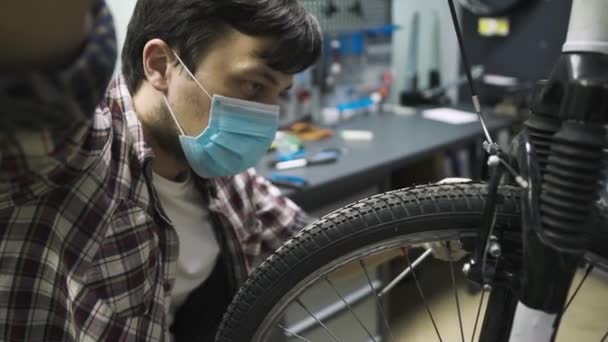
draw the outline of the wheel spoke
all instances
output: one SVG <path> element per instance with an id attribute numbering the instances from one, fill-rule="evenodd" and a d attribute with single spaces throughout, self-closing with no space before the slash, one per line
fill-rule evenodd
<path id="1" fill-rule="evenodd" d="M 587 269 L 583 277 L 570 299 L 569 299 L 562 312 L 561 315 L 563 315 L 569 307 L 572 302 L 577 295 L 579 291 L 593 269 L 595 267 L 592 265 L 588 265 Z"/>
<path id="2" fill-rule="evenodd" d="M 377 342 L 376 340 L 358 316 L 354 311 L 351 306 L 345 299 L 342 295 L 338 290 L 336 286 L 331 281 L 328 277 L 325 277 L 325 281 L 330 285 L 338 296 L 342 301 L 348 308 L 350 312 L 353 316 L 358 322 L 373 342 Z"/>
<path id="3" fill-rule="evenodd" d="M 412 263 L 413 269 L 412 267 L 408 267 L 399 275 L 393 280 L 380 292 L 379 296 L 382 297 L 391 290 L 410 273 L 414 269 L 423 261 L 430 255 L 432 254 L 432 249 L 428 249 L 419 257 Z"/>
<path id="4" fill-rule="evenodd" d="M 456 284 L 456 282 L 452 254 L 451 243 L 450 241 L 447 242 L 450 270 L 451 275 L 453 290 L 457 308 L 459 325 L 461 336 L 462 342 L 465 342 L 464 332 L 462 320 L 461 310 L 459 301 L 458 290 Z"/>
<path id="5" fill-rule="evenodd" d="M 292 336 L 302 341 L 307 342 L 311 342 L 310 340 L 306 339 L 303 337 L 291 331 L 283 326 L 279 324 L 278 327 L 287 333 L 291 336 Z"/>
<path id="6" fill-rule="evenodd" d="M 480 316 L 481 311 L 483 306 L 483 303 L 485 295 L 485 291 L 483 288 L 481 293 L 480 300 L 477 312 L 472 335 L 471 342 L 474 342 L 478 324 Z"/>
<path id="7" fill-rule="evenodd" d="M 299 298 L 295 302 L 314 319 L 319 323 L 333 339 L 337 342 L 341 342 L 339 338 L 333 334 L 333 332 L 320 320 L 303 304 Z"/>
<path id="8" fill-rule="evenodd" d="M 412 275 L 415 281 L 416 285 L 417 288 L 427 312 L 429 316 L 435 330 L 440 342 L 442 342 L 443 341 L 440 334 L 437 326 L 429 306 L 427 302 L 415 272 L 416 271 L 412 269 Z M 409 251 L 406 255 L 406 257 L 409 267 L 413 267 L 412 266 L 409 256 Z"/>
<path id="9" fill-rule="evenodd" d="M 366 277 L 370 287 L 373 293 L 381 315 L 388 330 L 390 335 L 391 341 L 395 341 L 394 335 L 393 334 L 389 323 L 384 311 L 383 304 L 382 306 L 381 300 L 373 285 L 370 277 L 366 267 L 363 261 L 364 260 L 359 260 L 359 263 Z"/>

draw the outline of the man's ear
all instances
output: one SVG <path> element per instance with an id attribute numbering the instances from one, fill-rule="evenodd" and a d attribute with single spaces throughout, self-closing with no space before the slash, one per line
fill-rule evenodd
<path id="1" fill-rule="evenodd" d="M 176 59 L 171 48 L 163 41 L 159 39 L 152 39 L 144 46 L 143 55 L 143 67 L 146 79 L 157 91 L 164 92 L 168 89 L 169 82 L 169 78 L 173 64 Z"/>

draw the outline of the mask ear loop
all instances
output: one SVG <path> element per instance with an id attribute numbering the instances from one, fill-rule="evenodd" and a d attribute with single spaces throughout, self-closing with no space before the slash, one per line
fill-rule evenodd
<path id="1" fill-rule="evenodd" d="M 181 59 L 176 52 L 172 48 L 172 51 L 174 55 L 184 69 L 192 79 L 211 100 L 212 98 L 212 97 L 206 89 L 202 85 Z"/>
<path id="2" fill-rule="evenodd" d="M 173 110 L 166 96 L 166 95 L 163 94 L 163 99 L 171 115 L 181 134 L 181 135 L 186 136 L 188 136 L 187 135 L 179 123 Z"/>

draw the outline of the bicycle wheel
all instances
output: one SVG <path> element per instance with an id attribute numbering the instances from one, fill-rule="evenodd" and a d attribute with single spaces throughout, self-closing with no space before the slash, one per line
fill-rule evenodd
<path id="1" fill-rule="evenodd" d="M 305 229 L 288 242 L 255 271 L 236 296 L 225 316 L 216 340 L 221 342 L 274 341 L 277 333 L 292 337 L 293 341 L 310 341 L 281 324 L 286 309 L 294 303 L 306 312 L 325 332 L 327 341 L 343 341 L 330 331 L 323 320 L 300 300 L 303 293 L 320 280 L 327 282 L 334 288 L 337 296 L 362 326 L 361 333 L 372 341 L 380 341 L 361 322 L 343 294 L 334 287 L 328 276 L 341 268 L 358 263 L 382 312 L 382 303 L 363 260 L 369 256 L 383 251 L 406 248 L 424 243 L 439 241 L 462 241 L 476 236 L 480 225 L 487 192 L 486 186 L 482 184 L 460 184 L 427 186 L 390 192 L 355 203 L 328 215 Z M 519 189 L 511 187 L 502 187 L 499 193 L 495 234 L 503 240 L 520 241 Z M 389 341 L 394 340 L 387 319 L 383 317 Z M 449 260 L 454 281 L 454 263 Z M 423 296 L 422 288 L 418 285 L 418 289 Z M 461 323 L 460 334 L 464 335 Z"/>

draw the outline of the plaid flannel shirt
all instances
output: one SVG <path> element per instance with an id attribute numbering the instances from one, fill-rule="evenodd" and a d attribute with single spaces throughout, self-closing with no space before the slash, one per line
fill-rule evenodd
<path id="1" fill-rule="evenodd" d="M 0 341 L 160 341 L 168 339 L 167 314 L 175 273 L 178 250 L 178 237 L 159 204 L 152 185 L 150 160 L 155 156 L 144 140 L 142 128 L 134 111 L 131 95 L 120 77 L 114 80 L 106 92 L 116 56 L 115 39 L 111 16 L 104 2 L 99 0 L 94 9 L 94 29 L 82 50 L 73 62 L 61 70 L 31 72 L 26 75 L 0 76 Z M 308 221 L 299 208 L 252 170 L 236 176 L 211 180 L 197 180 L 208 201 L 219 239 L 233 275 L 232 286 L 238 286 L 257 264 Z M 105 97 L 94 111 L 95 106 L 105 93 Z"/>

